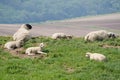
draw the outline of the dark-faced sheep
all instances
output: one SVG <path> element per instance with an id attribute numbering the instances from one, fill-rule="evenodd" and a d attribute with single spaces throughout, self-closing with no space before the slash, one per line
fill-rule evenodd
<path id="1" fill-rule="evenodd" d="M 13 36 L 13 40 L 21 40 L 25 41 L 29 39 L 30 39 L 31 35 L 30 37 L 30 31 L 32 28 L 33 27 L 29 24 L 23 24 Z"/>
<path id="2" fill-rule="evenodd" d="M 98 40 L 96 41 L 101 41 L 105 39 L 114 38 L 116 38 L 116 34 L 112 32 L 109 32 L 105 30 L 101 30 L 97 31 L 94 31 L 89 33 L 84 37 L 85 41 L 92 41 L 90 42 L 94 41 Z"/>

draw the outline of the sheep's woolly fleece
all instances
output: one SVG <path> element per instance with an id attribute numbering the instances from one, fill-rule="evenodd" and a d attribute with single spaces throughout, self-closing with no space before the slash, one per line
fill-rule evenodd
<path id="1" fill-rule="evenodd" d="M 21 25 L 21 27 L 17 30 L 19 31 L 15 32 L 15 34 L 13 36 L 13 40 L 21 40 L 25 41 L 29 39 L 30 39 L 31 35 L 30 37 L 30 31 L 32 28 L 32 26 L 28 24 L 25 24 Z"/>

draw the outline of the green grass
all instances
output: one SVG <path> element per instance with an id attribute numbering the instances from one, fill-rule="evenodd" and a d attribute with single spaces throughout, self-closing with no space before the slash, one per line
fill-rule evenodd
<path id="1" fill-rule="evenodd" d="M 44 49 L 44 51 L 48 53 L 48 56 L 45 58 L 37 58 L 33 59 L 29 58 L 20 58 L 12 56 L 9 52 L 5 51 L 2 46 L 8 41 L 11 40 L 11 37 L 0 37 L 0 46 L 1 44 L 0 51 L 0 80 L 120 80 L 120 48 L 104 48 L 99 45 L 106 44 L 116 46 L 120 46 L 120 38 L 108 40 L 106 40 L 99 42 L 86 43 L 83 39 L 84 38 L 76 38 L 69 40 L 53 40 L 47 37 L 39 37 L 31 39 L 24 44 L 26 45 L 23 46 L 25 49 L 31 46 L 35 46 L 39 45 L 39 43 L 43 42 L 47 45 L 46 46 Z M 102 53 L 107 56 L 108 60 L 107 62 L 103 62 L 91 61 L 85 57 L 85 53 L 89 51 L 90 52 L 95 52 Z"/>

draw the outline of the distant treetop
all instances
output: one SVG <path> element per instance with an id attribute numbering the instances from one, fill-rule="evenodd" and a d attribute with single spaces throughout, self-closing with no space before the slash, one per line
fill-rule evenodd
<path id="1" fill-rule="evenodd" d="M 90 15 L 106 14 L 109 13 L 120 12 L 120 0 L 9 0 L 11 1 L 5 0 L 0 0 L 0 23 L 19 23 L 36 22 L 43 22 L 49 20 L 60 20 L 70 18 L 85 16 Z"/>

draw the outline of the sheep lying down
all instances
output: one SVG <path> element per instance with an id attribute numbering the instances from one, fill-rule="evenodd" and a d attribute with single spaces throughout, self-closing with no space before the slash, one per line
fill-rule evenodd
<path id="1" fill-rule="evenodd" d="M 10 50 L 17 49 L 15 48 L 19 48 L 23 45 L 23 41 L 21 40 L 17 40 L 19 41 L 11 41 L 7 42 L 4 46 L 4 48 L 6 48 Z"/>
<path id="2" fill-rule="evenodd" d="M 98 53 L 93 53 L 87 52 L 86 55 L 86 57 L 90 59 L 91 60 L 100 61 L 101 62 L 102 61 L 106 61 L 106 56 L 102 54 Z"/>
<path id="3" fill-rule="evenodd" d="M 31 47 L 27 48 L 25 53 L 29 55 L 34 55 L 38 53 L 43 54 L 48 54 L 43 52 L 42 52 L 44 45 L 43 43 L 39 43 L 41 44 L 37 47 Z"/>
<path id="4" fill-rule="evenodd" d="M 71 39 L 73 37 L 71 35 L 67 35 L 64 33 L 54 33 L 51 38 L 54 39 Z"/>
<path id="5" fill-rule="evenodd" d="M 95 40 L 100 41 L 106 39 L 112 38 L 116 38 L 117 36 L 118 35 L 112 32 L 109 32 L 105 30 L 97 30 L 99 31 L 94 31 L 89 33 L 84 37 L 85 41 L 97 41 Z"/>

